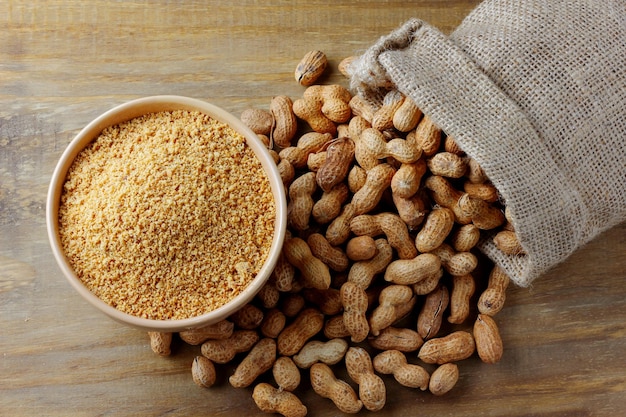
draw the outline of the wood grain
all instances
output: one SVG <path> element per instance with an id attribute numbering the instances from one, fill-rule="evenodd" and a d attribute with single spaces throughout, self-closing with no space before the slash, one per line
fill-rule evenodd
<path id="1" fill-rule="evenodd" d="M 226 380 L 233 366 L 219 366 L 217 386 L 207 390 L 194 386 L 190 373 L 191 362 L 200 349 L 176 341 L 173 356 L 164 359 L 151 353 L 147 334 L 112 322 L 79 298 L 63 278 L 49 250 L 44 222 L 45 200 L 49 178 L 62 151 L 78 130 L 103 111 L 130 99 L 155 94 L 179 94 L 208 100 L 236 114 L 251 106 L 268 107 L 271 96 L 282 93 L 297 98 L 303 90 L 293 79 L 294 66 L 306 51 L 317 48 L 326 52 L 334 69 L 342 58 L 359 52 L 409 18 L 419 17 L 449 34 L 479 1 L 241 1 L 134 1 L 130 2 L 14 1 L 0 2 L 0 331 L 0 414 L 15 416 L 104 416 L 262 415 L 251 400 L 251 389 L 232 389 Z M 618 416 L 626 409 L 626 225 L 622 224 L 603 234 L 539 280 L 531 289 L 511 288 L 505 308 L 497 317 L 506 348 L 502 362 L 487 366 L 474 357 L 462 363 L 459 385 L 446 396 L 438 397 L 399 386 L 386 377 L 389 392 L 387 406 L 377 415 L 518 416 Z M 319 399 L 305 384 L 298 390 L 312 417 L 338 415 L 330 400 Z M 323 82 L 345 82 L 336 70 Z"/>

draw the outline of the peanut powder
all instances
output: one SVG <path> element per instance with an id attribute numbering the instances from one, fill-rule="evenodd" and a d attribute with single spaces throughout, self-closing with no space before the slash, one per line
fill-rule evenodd
<path id="1" fill-rule="evenodd" d="M 258 160 L 241 135 L 226 125 L 198 112 L 188 111 L 173 111 L 149 114 L 105 129 L 100 136 L 77 156 L 67 175 L 59 210 L 60 239 L 68 259 L 78 277 L 94 294 L 113 307 L 134 316 L 151 319 L 182 319 L 201 315 L 222 306 L 241 292 L 257 274 L 268 256 L 274 232 L 275 206 L 268 178 Z"/>

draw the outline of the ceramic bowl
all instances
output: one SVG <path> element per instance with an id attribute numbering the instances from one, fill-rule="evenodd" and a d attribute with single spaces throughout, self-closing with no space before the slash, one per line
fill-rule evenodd
<path id="1" fill-rule="evenodd" d="M 94 120 L 81 130 L 66 148 L 54 170 L 48 190 L 46 213 L 47 230 L 53 254 L 62 272 L 74 289 L 91 304 L 114 320 L 148 331 L 175 332 L 206 326 L 223 320 L 241 308 L 253 298 L 270 277 L 281 251 L 287 225 L 287 205 L 284 187 L 275 164 L 267 149 L 254 133 L 237 118 L 224 110 L 204 101 L 180 96 L 152 96 L 131 101 L 111 109 Z M 76 275 L 64 253 L 60 240 L 58 216 L 61 194 L 67 173 L 75 157 L 99 135 L 105 127 L 112 126 L 149 113 L 164 111 L 170 111 L 178 109 L 201 112 L 229 126 L 244 137 L 260 162 L 268 177 L 276 208 L 275 229 L 269 254 L 263 266 L 250 284 L 237 296 L 227 303 L 205 314 L 187 319 L 169 320 L 156 320 L 137 317 L 123 312 L 105 303 L 87 288 Z"/>

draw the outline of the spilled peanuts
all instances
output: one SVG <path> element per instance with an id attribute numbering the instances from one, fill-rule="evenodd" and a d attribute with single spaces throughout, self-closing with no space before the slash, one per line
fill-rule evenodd
<path id="1" fill-rule="evenodd" d="M 264 290 L 251 303 L 266 315 L 255 330 L 262 337 L 276 341 L 277 353 L 269 355 L 279 369 L 289 361 L 289 372 L 269 377 L 270 362 L 240 360 L 251 367 L 246 376 L 238 366 L 237 377 L 245 379 L 255 403 L 262 411 L 279 413 L 287 417 L 304 415 L 317 404 L 302 404 L 301 379 L 306 379 L 320 399 L 344 412 L 379 411 L 400 386 L 415 389 L 419 395 L 443 395 L 454 389 L 460 378 L 463 361 L 473 358 L 489 364 L 501 360 L 503 346 L 493 316 L 501 310 L 509 280 L 500 268 L 481 263 L 476 246 L 484 234 L 512 229 L 503 202 L 477 190 L 494 190 L 476 162 L 467 155 L 409 99 L 397 92 L 390 93 L 378 107 L 338 85 L 307 85 L 301 97 L 293 99 L 293 107 L 280 106 L 277 138 L 285 138 L 284 132 L 299 132 L 288 140 L 275 140 L 269 150 L 285 174 L 282 178 L 289 197 L 289 225 L 281 257 L 267 286 L 279 297 L 268 304 Z M 342 73 L 349 76 L 349 57 L 338 65 Z M 236 314 L 223 321 L 238 328 Z M 288 392 L 282 386 L 299 386 Z"/>

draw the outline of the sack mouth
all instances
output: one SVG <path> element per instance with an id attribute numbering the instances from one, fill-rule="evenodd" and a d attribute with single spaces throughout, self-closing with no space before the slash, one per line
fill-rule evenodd
<path id="1" fill-rule="evenodd" d="M 575 251 L 582 240 L 580 225 L 586 223 L 582 200 L 553 158 L 542 137 L 521 108 L 484 73 L 479 67 L 459 46 L 435 28 L 418 19 L 411 19 L 398 29 L 381 39 L 353 63 L 351 83 L 353 89 L 366 100 L 376 103 L 389 89 L 396 88 L 407 96 L 445 132 L 454 137 L 461 149 L 478 162 L 501 195 L 511 213 L 516 231 L 527 256 L 507 256 L 497 249 L 489 236 L 482 241 L 479 248 L 497 264 L 503 268 L 518 285 L 526 287 L 537 277 Z M 549 215 L 536 216 L 538 210 Z"/>

